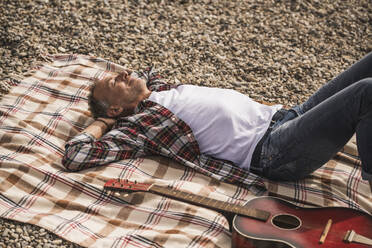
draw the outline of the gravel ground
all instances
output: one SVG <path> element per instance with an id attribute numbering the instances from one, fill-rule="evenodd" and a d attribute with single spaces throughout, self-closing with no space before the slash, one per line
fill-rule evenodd
<path id="1" fill-rule="evenodd" d="M 372 0 L 305 0 L 301 1 L 259 0 L 232 1 L 228 0 L 213 1 L 169 0 L 138 1 L 132 0 L 62 0 L 0 0 L 0 95 L 5 94 L 8 88 L 4 80 L 14 74 L 20 75 L 26 72 L 40 57 L 41 53 L 75 53 L 96 55 L 127 66 L 134 69 L 139 69 L 149 65 L 155 65 L 170 82 L 179 82 L 236 89 L 258 100 L 283 103 L 289 106 L 303 101 L 320 86 L 372 49 Z M 0 219 L 0 247 L 79 247 L 35 226 Z"/>

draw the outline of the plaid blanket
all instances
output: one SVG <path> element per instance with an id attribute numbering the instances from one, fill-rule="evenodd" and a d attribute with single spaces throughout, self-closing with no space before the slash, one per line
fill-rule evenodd
<path id="1" fill-rule="evenodd" d="M 214 211 L 149 193 L 138 192 L 127 195 L 118 195 L 103 190 L 104 183 L 111 178 L 127 179 L 155 183 L 240 205 L 255 196 L 268 195 L 277 196 L 293 202 L 300 206 L 343 206 L 372 212 L 372 199 L 368 183 L 361 180 L 361 169 L 355 146 L 355 141 L 350 141 L 344 152 L 307 178 L 297 182 L 274 182 L 253 176 L 250 187 L 245 187 L 223 183 L 162 157 L 149 157 L 131 160 L 125 160 L 103 166 L 72 173 L 65 171 L 61 163 L 65 142 L 85 128 L 93 121 L 88 110 L 87 99 L 88 89 L 94 78 L 101 77 L 106 73 L 112 71 L 122 71 L 124 67 L 96 57 L 77 55 L 49 55 L 50 63 L 37 67 L 28 77 L 14 82 L 10 93 L 3 97 L 0 104 L 0 217 L 38 225 L 66 239 L 86 247 L 231 247 L 231 235 L 228 222 L 224 216 Z"/>

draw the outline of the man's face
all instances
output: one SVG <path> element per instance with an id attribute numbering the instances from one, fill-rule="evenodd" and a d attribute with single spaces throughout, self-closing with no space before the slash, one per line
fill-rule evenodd
<path id="1" fill-rule="evenodd" d="M 147 88 L 145 80 L 131 76 L 132 71 L 128 70 L 116 75 L 111 75 L 104 78 L 96 83 L 96 87 L 93 93 L 95 99 L 100 101 L 104 101 L 109 104 L 109 108 L 122 108 L 121 113 L 123 109 L 124 110 L 132 110 L 136 107 L 140 100 L 143 93 Z M 111 117 L 117 116 L 116 111 L 115 114 Z"/>

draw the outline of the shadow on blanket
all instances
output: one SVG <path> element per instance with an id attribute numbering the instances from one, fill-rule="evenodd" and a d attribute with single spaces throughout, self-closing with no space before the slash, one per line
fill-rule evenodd
<path id="1" fill-rule="evenodd" d="M 87 100 L 88 89 L 94 78 L 100 77 L 109 71 L 121 71 L 123 67 L 98 58 L 78 55 L 50 55 L 51 63 L 38 67 L 30 76 L 19 81 L 0 102 L 0 182 L 0 217 L 38 225 L 49 230 L 66 239 L 87 247 L 148 246 L 181 247 L 195 247 L 206 246 L 229 247 L 231 243 L 231 235 L 227 221 L 222 215 L 213 211 L 148 193 L 134 193 L 127 196 L 118 197 L 103 191 L 103 184 L 110 178 L 130 179 L 167 185 L 183 191 L 188 191 L 221 200 L 242 205 L 254 196 L 273 195 L 289 200 L 300 206 L 343 206 L 372 212 L 371 197 L 368 183 L 361 180 L 360 162 L 342 159 L 332 160 L 305 180 L 294 182 L 276 183 L 252 175 L 251 185 L 241 186 L 227 184 L 208 177 L 161 157 L 149 157 L 132 160 L 126 160 L 104 166 L 73 173 L 66 172 L 61 164 L 65 142 L 82 130 L 93 121 L 88 111 Z M 355 144 L 351 141 L 346 149 L 347 153 L 357 154 Z"/>

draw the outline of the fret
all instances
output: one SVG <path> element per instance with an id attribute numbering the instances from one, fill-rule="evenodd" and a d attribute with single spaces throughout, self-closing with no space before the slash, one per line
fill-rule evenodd
<path id="1" fill-rule="evenodd" d="M 192 201 L 194 197 L 193 194 L 189 193 L 186 193 L 186 195 L 187 199 Z"/>
<path id="2" fill-rule="evenodd" d="M 234 209 L 231 203 L 227 202 L 226 203 L 226 208 L 225 206 L 226 210 L 227 211 L 234 211 Z"/>
<path id="3" fill-rule="evenodd" d="M 253 210 L 251 209 L 242 209 L 242 213 L 246 215 L 254 215 L 255 214 Z"/>
<path id="4" fill-rule="evenodd" d="M 237 206 L 236 205 L 232 208 L 234 208 L 234 213 L 240 213 L 242 208 L 243 207 Z"/>
<path id="5" fill-rule="evenodd" d="M 212 205 L 210 206 L 217 208 L 217 207 L 219 204 L 219 202 L 217 200 L 213 199 L 212 200 Z"/>
<path id="6" fill-rule="evenodd" d="M 227 206 L 227 210 L 231 210 L 230 211 L 235 213 L 237 210 L 236 206 L 232 204 L 230 204 Z"/>
<path id="7" fill-rule="evenodd" d="M 205 199 L 204 197 L 197 195 L 196 195 L 194 199 L 195 202 L 200 204 L 204 204 L 203 203 Z"/>
<path id="8" fill-rule="evenodd" d="M 205 199 L 207 200 L 206 205 L 207 206 L 209 206 L 211 201 L 213 200 L 210 198 Z"/>
<path id="9" fill-rule="evenodd" d="M 226 202 L 220 202 L 221 206 L 220 204 L 220 207 L 225 210 L 228 203 Z"/>

